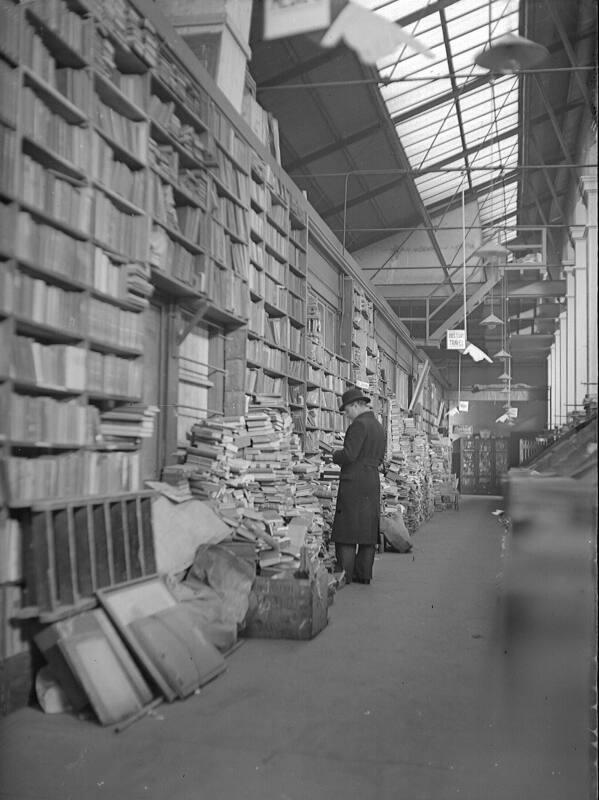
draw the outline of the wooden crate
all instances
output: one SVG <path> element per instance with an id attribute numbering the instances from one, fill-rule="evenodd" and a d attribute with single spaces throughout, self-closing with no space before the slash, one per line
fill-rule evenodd
<path id="1" fill-rule="evenodd" d="M 328 623 L 328 589 L 329 575 L 323 568 L 311 579 L 257 577 L 254 583 L 244 632 L 244 636 L 256 638 L 313 639 Z"/>

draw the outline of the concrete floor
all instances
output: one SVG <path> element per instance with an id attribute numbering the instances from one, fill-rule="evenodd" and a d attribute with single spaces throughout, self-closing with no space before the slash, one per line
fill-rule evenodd
<path id="1" fill-rule="evenodd" d="M 460 511 L 439 512 L 415 534 L 413 555 L 385 554 L 376 558 L 374 584 L 348 586 L 338 593 L 330 610 L 330 625 L 311 642 L 249 640 L 229 659 L 227 671 L 195 697 L 159 708 L 156 716 L 142 720 L 120 735 L 66 715 L 48 717 L 33 709 L 21 710 L 0 722 L 0 799 L 5 800 L 325 800 L 448 800 L 453 797 L 468 800 L 584 800 L 591 796 L 592 768 L 589 697 L 594 642 L 580 642 L 569 650 L 589 685 L 573 685 L 562 673 L 559 684 L 518 660 L 515 678 L 502 659 L 508 659 L 499 622 L 503 530 L 489 514 L 501 501 L 491 498 L 462 498 Z"/>

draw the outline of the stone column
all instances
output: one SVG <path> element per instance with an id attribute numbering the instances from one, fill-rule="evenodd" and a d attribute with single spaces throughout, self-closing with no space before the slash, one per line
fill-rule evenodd
<path id="1" fill-rule="evenodd" d="M 589 340 L 587 266 L 587 226 L 577 225 L 570 228 L 575 248 L 575 288 L 576 344 L 576 377 L 575 402 L 581 404 L 588 387 L 587 383 L 590 379 L 588 367 L 588 344 Z M 593 324 L 596 325 L 596 318 Z"/>
<path id="2" fill-rule="evenodd" d="M 569 407 L 571 391 L 568 382 L 568 369 L 567 346 L 567 334 L 566 313 L 562 312 L 559 317 L 560 333 L 560 353 L 561 375 L 561 413 L 562 417 L 566 422 L 568 412 L 574 410 Z"/>
<path id="3" fill-rule="evenodd" d="M 563 263 L 567 286 L 566 293 L 566 324 L 567 346 L 567 369 L 568 403 L 574 405 L 578 402 L 576 398 L 577 391 L 576 355 L 577 339 L 575 297 L 575 270 L 573 261 L 564 261 Z"/>
<path id="4" fill-rule="evenodd" d="M 561 340 L 561 333 L 559 329 L 555 332 L 555 386 L 556 398 L 555 409 L 556 419 L 558 427 L 563 424 L 562 415 L 562 392 L 563 388 L 562 377 Z"/>
<path id="5" fill-rule="evenodd" d="M 555 411 L 556 395 L 555 364 L 555 350 L 556 346 L 554 341 L 551 347 L 549 356 L 548 371 L 549 399 L 550 397 L 549 410 L 549 428 L 556 428 L 556 415 Z"/>
<path id="6" fill-rule="evenodd" d="M 597 280 L 598 258 L 597 233 L 597 176 L 582 176 L 580 182 L 587 215 L 586 257 L 587 273 L 587 333 L 588 337 L 587 348 L 587 381 L 591 383 L 587 387 L 589 393 L 596 394 L 598 390 L 597 383 L 597 296 L 598 284 Z"/>

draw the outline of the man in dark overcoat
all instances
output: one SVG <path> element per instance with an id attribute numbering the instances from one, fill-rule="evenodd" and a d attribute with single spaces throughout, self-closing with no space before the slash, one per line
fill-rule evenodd
<path id="1" fill-rule="evenodd" d="M 343 394 L 340 409 L 350 421 L 345 437 L 343 449 L 334 451 L 333 462 L 341 466 L 338 496 L 331 538 L 335 541 L 337 563 L 345 572 L 347 582 L 355 581 L 359 583 L 370 584 L 375 552 L 379 534 L 380 496 L 379 468 L 384 458 L 386 446 L 385 431 L 368 406 L 370 399 L 357 388 L 351 388 Z"/>

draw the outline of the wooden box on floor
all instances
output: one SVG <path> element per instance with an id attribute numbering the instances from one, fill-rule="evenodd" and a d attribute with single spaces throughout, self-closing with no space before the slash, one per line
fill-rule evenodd
<path id="1" fill-rule="evenodd" d="M 245 637 L 257 638 L 312 639 L 328 624 L 328 573 L 324 570 L 319 570 L 313 579 L 298 579 L 291 577 L 280 578 L 259 576 L 255 580 L 250 598 L 250 606 L 246 619 Z"/>

